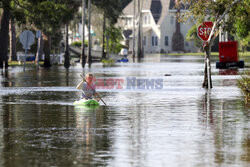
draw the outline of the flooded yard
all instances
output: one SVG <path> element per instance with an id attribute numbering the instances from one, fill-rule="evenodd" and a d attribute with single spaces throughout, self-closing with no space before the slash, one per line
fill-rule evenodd
<path id="1" fill-rule="evenodd" d="M 140 167 L 191 166 L 250 166 L 250 111 L 242 101 L 243 97 L 237 85 L 236 80 L 245 69 L 221 70 L 215 69 L 215 61 L 212 62 L 212 71 L 213 89 L 209 92 L 201 87 L 203 80 L 204 63 L 203 57 L 197 56 L 162 56 L 147 58 L 142 63 L 117 63 L 112 66 L 105 67 L 101 64 L 94 64 L 91 69 L 82 69 L 80 65 L 73 66 L 68 70 L 61 66 L 56 66 L 49 69 L 43 69 L 27 68 L 25 73 L 21 67 L 13 67 L 0 75 L 0 166 L 10 167 L 17 166 L 78 166 L 108 166 L 121 167 L 136 166 Z M 112 89 L 97 89 L 107 106 L 102 105 L 97 109 L 81 108 L 73 106 L 73 102 L 79 99 L 81 93 L 74 88 L 81 81 L 80 74 L 92 72 L 97 79 L 115 79 L 123 80 L 122 89 L 116 89 L 117 85 Z M 128 89 L 128 79 L 134 77 L 141 79 L 161 79 L 162 89 L 144 89 L 134 88 Z"/>

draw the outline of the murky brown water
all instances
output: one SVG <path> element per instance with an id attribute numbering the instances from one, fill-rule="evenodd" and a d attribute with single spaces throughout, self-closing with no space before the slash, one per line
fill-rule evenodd
<path id="1" fill-rule="evenodd" d="M 0 75 L 0 166 L 8 167 L 19 166 L 101 166 L 127 167 L 132 166 L 145 167 L 186 166 L 250 166 L 250 111 L 242 102 L 242 95 L 236 85 L 236 80 L 244 70 L 217 70 L 213 62 L 212 75 L 214 87 L 210 93 L 201 88 L 204 67 L 202 57 L 192 56 L 181 56 L 177 57 L 157 56 L 157 59 L 147 59 L 142 63 L 117 64 L 112 67 L 104 67 L 100 64 L 94 64 L 92 68 L 83 70 L 80 66 L 75 66 L 66 71 L 63 67 L 54 67 L 49 70 L 38 70 L 30 68 L 24 73 L 20 67 L 12 68 Z M 76 108 L 71 104 L 80 97 L 80 93 L 74 88 L 80 80 L 79 73 L 91 71 L 98 79 L 125 79 L 133 76 L 146 79 L 163 78 L 163 89 L 156 90 L 130 89 L 105 89 L 97 90 L 109 106 L 102 106 L 96 109 Z M 170 73 L 172 76 L 163 76 Z"/>

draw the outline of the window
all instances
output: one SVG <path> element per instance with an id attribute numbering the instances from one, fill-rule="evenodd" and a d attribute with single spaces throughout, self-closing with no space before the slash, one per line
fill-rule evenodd
<path id="1" fill-rule="evenodd" d="M 146 46 L 146 36 L 144 36 L 143 45 Z"/>
<path id="2" fill-rule="evenodd" d="M 152 17 L 148 16 L 148 24 L 151 24 L 151 19 L 150 18 Z"/>
<path id="3" fill-rule="evenodd" d="M 128 25 L 128 19 L 125 19 L 125 26 Z"/>
<path id="4" fill-rule="evenodd" d="M 188 42 L 187 42 L 185 42 L 185 46 L 187 46 L 188 48 L 189 44 Z"/>
<path id="5" fill-rule="evenodd" d="M 152 46 L 158 46 L 158 37 L 156 36 L 152 36 Z"/>
<path id="6" fill-rule="evenodd" d="M 165 46 L 168 46 L 168 36 L 165 36 Z"/>
<path id="7" fill-rule="evenodd" d="M 130 17 L 128 20 L 128 25 L 131 25 L 132 23 L 132 19 Z"/>
<path id="8" fill-rule="evenodd" d="M 155 36 L 155 46 L 158 46 L 158 38 L 159 37 Z"/>
<path id="9" fill-rule="evenodd" d="M 145 16 L 144 17 L 144 23 L 146 26 L 147 22 L 147 18 L 149 17 Z"/>
<path id="10" fill-rule="evenodd" d="M 171 24 L 174 24 L 174 16 L 171 16 Z"/>

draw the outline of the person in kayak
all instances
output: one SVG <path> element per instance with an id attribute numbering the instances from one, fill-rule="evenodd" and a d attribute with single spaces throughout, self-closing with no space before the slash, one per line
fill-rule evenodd
<path id="1" fill-rule="evenodd" d="M 85 78 L 86 79 L 82 78 L 82 81 L 77 85 L 76 89 L 82 90 L 83 91 L 82 94 L 82 99 L 86 99 L 87 100 L 92 99 L 95 95 L 96 97 L 95 85 L 93 83 L 93 75 L 90 73 L 88 73 Z M 98 101 L 99 101 L 99 99 L 95 99 Z"/>

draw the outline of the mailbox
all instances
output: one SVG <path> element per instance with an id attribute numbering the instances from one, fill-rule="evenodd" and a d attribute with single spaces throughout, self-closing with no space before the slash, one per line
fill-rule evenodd
<path id="1" fill-rule="evenodd" d="M 231 41 L 229 42 L 219 42 L 219 58 L 220 62 L 238 62 L 237 44 L 237 42 L 235 41 Z"/>
<path id="2" fill-rule="evenodd" d="M 216 68 L 221 68 L 219 69 L 234 67 L 244 68 L 244 61 L 239 61 L 238 57 L 237 46 L 237 41 L 230 41 L 226 42 L 219 42 L 219 62 L 216 62 Z"/>

